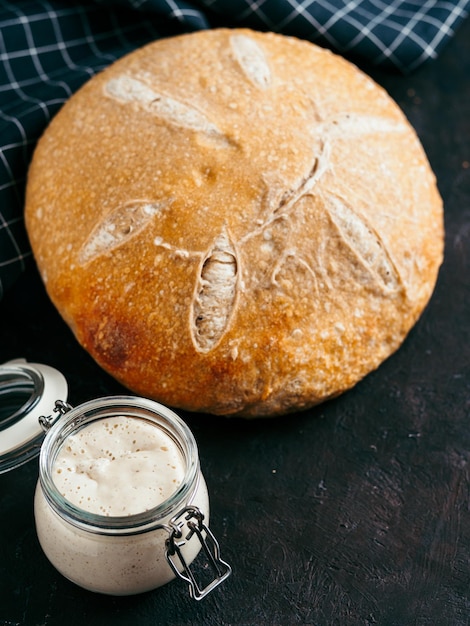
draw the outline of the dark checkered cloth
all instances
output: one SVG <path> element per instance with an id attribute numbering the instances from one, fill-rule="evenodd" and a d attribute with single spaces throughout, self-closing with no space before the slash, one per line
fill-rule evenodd
<path id="1" fill-rule="evenodd" d="M 470 0 L 115 0 L 85 0 L 79 3 L 68 0 L 15 0 L 11 2 L 0 0 L 0 297 L 19 275 L 31 255 L 23 223 L 24 192 L 27 169 L 35 143 L 54 114 L 78 87 L 94 74 L 127 52 L 154 39 L 178 33 L 221 26 L 242 26 L 294 35 L 329 47 L 350 57 L 406 72 L 412 71 L 424 62 L 435 57 L 470 10 Z"/>

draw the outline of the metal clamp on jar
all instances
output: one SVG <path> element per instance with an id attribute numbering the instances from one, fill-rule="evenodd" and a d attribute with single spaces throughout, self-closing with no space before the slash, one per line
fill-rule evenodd
<path id="1" fill-rule="evenodd" d="M 197 600 L 203 598 L 231 574 L 231 567 L 220 558 L 219 544 L 208 527 L 209 503 L 206 484 L 200 468 L 197 446 L 190 429 L 172 410 L 151 400 L 129 396 L 118 396 L 95 399 L 73 408 L 67 404 L 67 383 L 61 373 L 48 366 L 19 360 L 0 365 L 0 473 L 13 469 L 39 454 L 39 476 L 35 497 L 35 519 L 39 541 L 47 557 L 62 574 L 75 583 L 92 591 L 115 595 L 130 595 L 154 589 L 177 577 L 187 582 L 191 596 Z M 191 565 L 201 550 L 212 573 L 208 583 L 200 587 Z"/>

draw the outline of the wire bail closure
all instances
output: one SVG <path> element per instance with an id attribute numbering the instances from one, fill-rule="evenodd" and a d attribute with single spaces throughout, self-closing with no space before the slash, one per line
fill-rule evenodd
<path id="1" fill-rule="evenodd" d="M 62 416 L 73 408 L 70 404 L 62 400 L 56 400 L 53 411 L 57 415 L 52 415 L 46 416 L 42 415 L 37 418 L 43 430 L 47 432 L 55 423 Z"/>
<path id="2" fill-rule="evenodd" d="M 174 573 L 189 584 L 190 596 L 196 600 L 201 600 L 227 578 L 229 577 L 232 571 L 230 565 L 221 559 L 219 545 L 215 537 L 208 527 L 203 523 L 204 515 L 196 506 L 187 506 L 171 519 L 169 523 L 169 529 L 170 534 L 166 542 L 166 558 Z M 203 549 L 209 565 L 215 577 L 206 586 L 201 588 L 197 582 L 194 575 L 186 561 L 182 553 L 181 549 L 195 534 Z M 183 539 L 183 527 L 185 523 L 189 531 Z M 178 567 L 177 561 L 179 561 L 182 571 Z"/>

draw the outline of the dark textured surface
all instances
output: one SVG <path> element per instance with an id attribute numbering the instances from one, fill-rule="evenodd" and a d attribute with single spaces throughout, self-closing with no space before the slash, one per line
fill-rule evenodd
<path id="1" fill-rule="evenodd" d="M 470 58 L 470 22 L 466 23 L 439 59 L 410 77 L 373 72 L 373 77 L 389 91 L 415 126 L 435 171 L 445 203 L 446 257 L 431 304 L 400 350 L 358 386 L 340 398 L 308 412 L 268 421 L 250 422 L 184 414 L 198 441 L 201 461 L 211 496 L 213 529 L 234 572 L 226 584 L 200 603 L 190 600 L 183 583 L 175 582 L 153 592 L 130 598 L 110 598 L 87 593 L 62 578 L 47 561 L 38 544 L 33 523 L 33 494 L 37 476 L 37 462 L 0 476 L 0 625 L 189 625 L 319 625 L 462 626 L 470 624 Z M 0 362 L 19 356 L 58 367 L 68 379 L 72 404 L 123 390 L 101 371 L 78 345 L 49 302 L 33 267 L 0 302 Z"/>

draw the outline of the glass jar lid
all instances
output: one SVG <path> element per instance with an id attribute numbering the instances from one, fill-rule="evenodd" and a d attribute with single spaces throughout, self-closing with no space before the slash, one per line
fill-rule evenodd
<path id="1" fill-rule="evenodd" d="M 56 400 L 67 400 L 68 387 L 64 376 L 57 370 L 44 364 L 30 363 L 23 359 L 17 359 L 0 365 L 0 473 L 14 469 L 25 463 L 39 454 L 45 432 L 38 417 L 45 415 L 50 415 L 53 411 Z"/>

